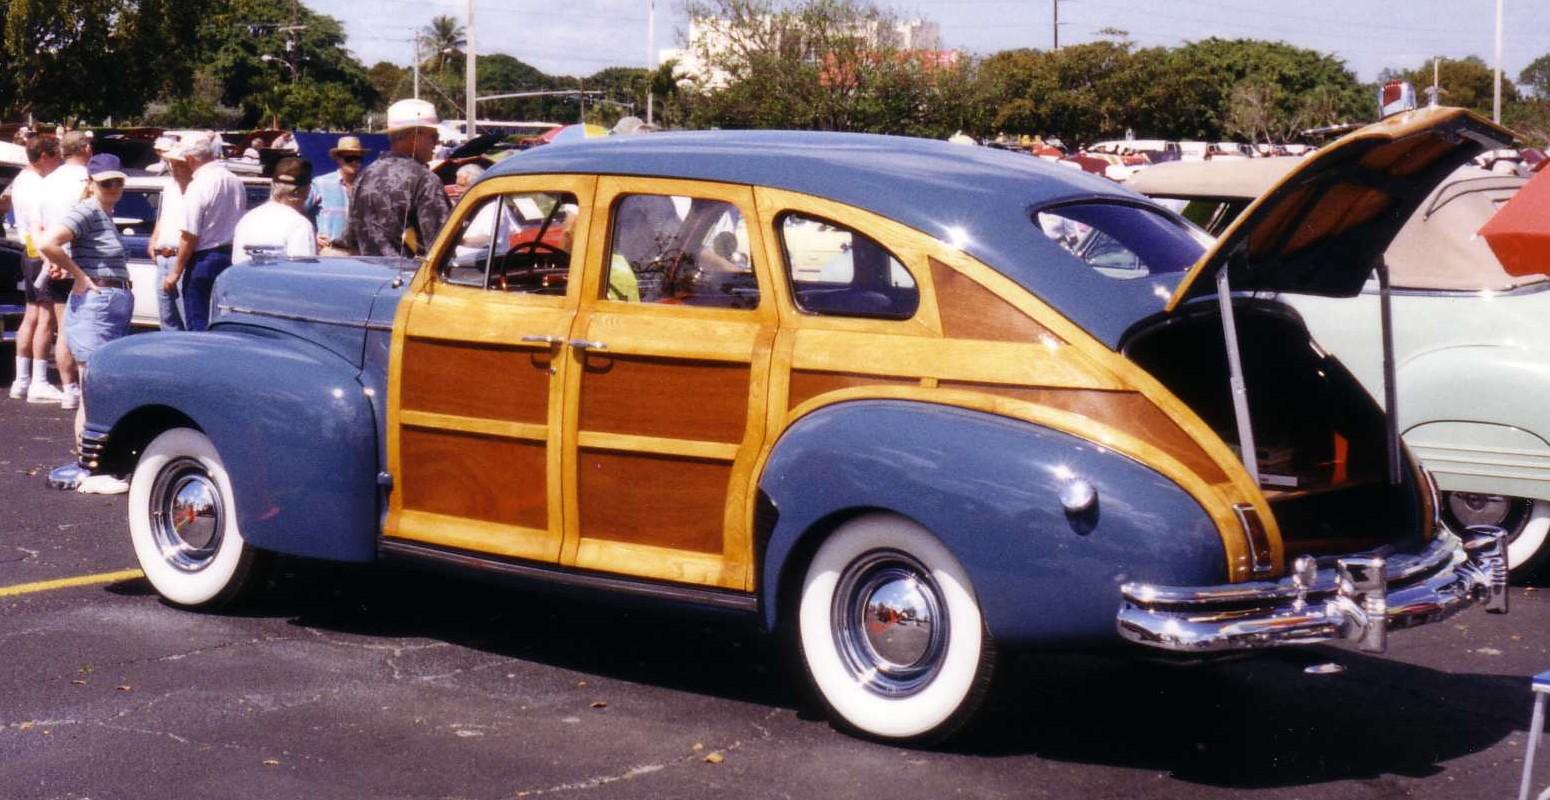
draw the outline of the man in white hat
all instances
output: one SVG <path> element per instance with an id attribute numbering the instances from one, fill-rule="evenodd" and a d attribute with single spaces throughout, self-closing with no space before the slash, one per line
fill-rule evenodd
<path id="1" fill-rule="evenodd" d="M 400 100 L 388 108 L 388 133 L 390 149 L 360 173 L 348 216 L 344 245 L 364 256 L 413 256 L 423 254 L 430 246 L 449 216 L 450 207 L 440 180 L 426 167 L 437 143 L 439 118 L 432 103 L 420 100 Z"/>
<path id="2" fill-rule="evenodd" d="M 306 204 L 307 213 L 315 217 L 318 248 L 327 248 L 343 236 L 348 219 L 350 203 L 366 152 L 357 136 L 341 136 L 329 153 L 338 168 L 313 180 Z"/>
<path id="3" fill-rule="evenodd" d="M 161 286 L 164 292 L 180 291 L 183 297 L 183 321 L 188 331 L 205 331 L 208 325 L 211 291 L 216 278 L 231 265 L 235 227 L 246 209 L 246 195 L 241 181 L 219 162 L 223 144 L 218 136 L 207 133 L 192 138 L 177 151 L 192 169 L 192 178 L 183 196 L 183 219 L 179 251 Z"/>
<path id="4" fill-rule="evenodd" d="M 185 330 L 177 291 L 166 291 L 164 284 L 174 264 L 181 245 L 183 222 L 183 197 L 192 179 L 192 171 L 176 140 L 169 137 L 159 137 L 154 147 L 163 160 L 164 174 L 157 219 L 147 245 L 148 254 L 157 266 L 157 281 L 158 317 L 162 330 Z"/>

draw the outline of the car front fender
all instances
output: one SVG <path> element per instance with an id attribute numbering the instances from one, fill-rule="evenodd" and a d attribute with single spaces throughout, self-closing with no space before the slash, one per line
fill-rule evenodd
<path id="1" fill-rule="evenodd" d="M 992 414 L 916 402 L 868 399 L 821 408 L 792 424 L 774 446 L 761 474 L 757 557 L 763 623 L 776 628 L 784 604 L 798 593 L 806 559 L 826 533 L 851 515 L 881 509 L 912 519 L 934 532 L 967 570 L 991 633 L 1008 646 L 1092 645 L 1116 642 L 1114 619 L 1121 601 L 1119 586 L 1132 580 L 1181 585 L 1227 580 L 1226 560 L 1220 535 L 1204 509 L 1177 484 L 1136 461 L 1069 434 Z M 1089 482 L 1098 496 L 1093 508 L 1068 515 L 1059 498 L 1061 488 L 1077 478 Z"/>
<path id="2" fill-rule="evenodd" d="M 359 369 L 322 347 L 288 335 L 257 328 L 226 326 L 218 330 L 195 333 L 151 333 L 123 338 L 104 347 L 93 359 L 84 384 L 88 439 L 105 437 L 103 465 L 127 472 L 149 440 L 168 427 L 190 423 L 209 436 L 231 476 L 237 507 L 237 519 L 245 539 L 257 547 L 294 555 L 361 562 L 375 557 L 379 522 L 377 436 L 370 403 L 358 381 Z"/>

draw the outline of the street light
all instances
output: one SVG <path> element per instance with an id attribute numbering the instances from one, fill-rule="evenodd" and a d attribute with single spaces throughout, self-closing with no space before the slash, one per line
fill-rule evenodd
<path id="1" fill-rule="evenodd" d="M 259 59 L 265 63 L 273 63 L 277 62 L 285 66 L 290 70 L 293 82 L 299 80 L 299 70 L 296 65 L 285 59 L 274 56 L 270 54 L 262 54 Z"/>

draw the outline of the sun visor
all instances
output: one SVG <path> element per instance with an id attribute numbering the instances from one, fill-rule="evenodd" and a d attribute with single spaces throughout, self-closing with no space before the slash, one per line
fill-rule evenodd
<path id="1" fill-rule="evenodd" d="M 1225 267 L 1233 290 L 1304 293 L 1331 296 L 1357 295 L 1382 253 L 1428 195 L 1457 168 L 1484 150 L 1510 145 L 1514 134 L 1464 109 L 1438 107 L 1399 114 L 1345 136 L 1307 158 L 1249 206 L 1187 274 L 1168 304 L 1169 311 L 1188 299 L 1214 294 L 1216 274 Z"/>

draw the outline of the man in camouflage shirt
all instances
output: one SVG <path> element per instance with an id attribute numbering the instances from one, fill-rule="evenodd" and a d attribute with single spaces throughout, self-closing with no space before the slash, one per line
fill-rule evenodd
<path id="1" fill-rule="evenodd" d="M 401 100 L 388 109 L 388 131 L 390 150 L 360 172 L 350 206 L 344 246 L 364 256 L 417 256 L 425 253 L 449 217 L 450 207 L 441 182 L 426 166 L 437 143 L 439 120 L 432 104 L 419 100 Z"/>

